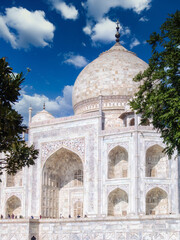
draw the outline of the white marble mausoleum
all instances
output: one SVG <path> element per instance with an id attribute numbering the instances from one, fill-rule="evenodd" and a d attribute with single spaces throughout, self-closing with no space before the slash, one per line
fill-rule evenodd
<path id="1" fill-rule="evenodd" d="M 133 81 L 133 77 L 138 73 L 146 69 L 148 65 L 134 54 L 126 49 L 117 42 L 114 46 L 85 67 L 76 79 L 73 91 L 73 100 L 74 116 L 59 118 L 54 117 L 44 109 L 32 117 L 32 108 L 29 109 L 29 132 L 28 145 L 34 144 L 39 151 L 39 156 L 34 165 L 19 172 L 14 177 L 4 173 L 0 187 L 0 213 L 4 216 L 0 221 L 0 240 L 180 240 L 180 159 L 176 158 L 177 153 L 170 159 L 162 152 L 165 147 L 160 137 L 149 121 L 144 125 L 140 125 L 140 117 L 130 110 L 128 101 L 138 89 L 138 84 Z M 7 214 L 17 216 L 17 219 L 9 219 Z"/>

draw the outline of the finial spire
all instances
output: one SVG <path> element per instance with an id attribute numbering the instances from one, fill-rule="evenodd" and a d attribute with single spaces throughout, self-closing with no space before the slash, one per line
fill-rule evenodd
<path id="1" fill-rule="evenodd" d="M 116 39 L 116 42 L 119 43 L 120 39 L 119 40 L 120 36 L 119 29 L 119 23 L 120 25 L 119 20 L 117 20 L 116 25 L 117 23 L 116 29 L 117 31 L 115 35 Z"/>
<path id="2" fill-rule="evenodd" d="M 45 110 L 45 101 L 43 104 L 43 110 Z"/>

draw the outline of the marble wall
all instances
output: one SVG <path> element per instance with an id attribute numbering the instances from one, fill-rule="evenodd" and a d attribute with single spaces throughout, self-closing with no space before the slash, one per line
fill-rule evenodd
<path id="1" fill-rule="evenodd" d="M 47 219 L 37 220 L 10 220 L 12 221 L 4 220 L 0 220 L 0 240 L 32 240 L 34 236 L 38 240 L 180 240 L 180 219 L 176 216 L 170 217 L 166 216 L 162 218 L 142 218 L 136 217 L 129 219 L 125 217 L 120 219 L 118 218 L 110 218 L 106 220 L 102 218 L 91 219 L 61 220 L 51 220 Z"/>

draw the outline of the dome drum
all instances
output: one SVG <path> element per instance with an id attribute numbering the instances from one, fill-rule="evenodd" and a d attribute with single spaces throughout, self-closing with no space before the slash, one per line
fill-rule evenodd
<path id="1" fill-rule="evenodd" d="M 102 102 L 101 104 L 102 108 L 103 111 L 116 110 L 124 110 L 125 106 L 127 102 L 130 98 L 132 96 L 115 95 L 113 96 L 101 96 Z M 100 98 L 98 97 L 94 98 L 93 98 L 82 101 L 74 105 L 74 110 L 75 114 L 87 113 L 91 112 L 95 112 L 99 111 L 100 103 Z"/>

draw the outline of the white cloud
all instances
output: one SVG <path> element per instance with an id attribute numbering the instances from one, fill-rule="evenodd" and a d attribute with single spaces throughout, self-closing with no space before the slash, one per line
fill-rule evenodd
<path id="1" fill-rule="evenodd" d="M 140 18 L 139 21 L 144 22 L 146 22 L 150 20 L 146 17 L 144 16 Z"/>
<path id="2" fill-rule="evenodd" d="M 5 15 L 1 16 L 0 17 L 0 37 L 5 39 L 6 41 L 10 42 L 13 48 L 27 48 L 31 45 L 35 46 L 36 47 L 44 47 L 49 45 L 49 42 L 52 42 L 54 36 L 54 32 L 55 28 L 54 25 L 45 19 L 45 15 L 44 11 L 29 11 L 26 9 L 21 7 L 19 8 L 13 7 L 11 8 L 6 8 Z"/>
<path id="3" fill-rule="evenodd" d="M 108 13 L 111 8 L 120 7 L 124 9 L 131 9 L 137 13 L 139 13 L 138 14 L 144 10 L 148 10 L 150 8 L 150 4 L 151 0 L 105 0 L 87 0 L 85 7 L 87 10 L 89 18 L 90 17 L 92 17 L 96 19 L 96 20 L 101 19 L 104 15 L 104 14 Z"/>
<path id="4" fill-rule="evenodd" d="M 7 41 L 8 42 L 10 42 L 13 48 L 14 47 L 15 49 L 16 45 L 16 38 L 14 34 L 9 31 L 9 29 L 6 24 L 5 20 L 1 15 L 0 17 L 0 37 Z"/>
<path id="5" fill-rule="evenodd" d="M 72 115 L 73 114 L 72 101 L 72 94 L 73 86 L 68 85 L 64 87 L 62 96 L 59 96 L 55 99 L 49 99 L 47 96 L 43 95 L 36 94 L 32 95 L 28 95 L 24 92 L 21 96 L 21 98 L 19 102 L 15 104 L 15 109 L 23 116 L 25 124 L 29 123 L 28 122 L 28 112 L 29 106 L 31 106 L 33 110 L 33 115 L 35 115 L 35 114 L 43 109 L 44 102 L 46 106 L 46 110 L 56 117 L 60 117 Z"/>
<path id="6" fill-rule="evenodd" d="M 71 4 L 67 5 L 64 1 L 58 0 L 50 0 L 51 3 L 54 9 L 56 9 L 57 13 L 58 11 L 64 19 L 69 19 L 76 20 L 78 17 L 78 10 Z"/>
<path id="7" fill-rule="evenodd" d="M 133 37 L 131 44 L 130 45 L 130 49 L 134 48 L 136 46 L 140 45 L 140 43 L 138 39 L 134 38 Z"/>
<path id="8" fill-rule="evenodd" d="M 116 24 L 108 18 L 104 18 L 99 21 L 99 22 L 95 24 L 95 26 L 88 31 L 87 32 L 83 31 L 88 35 L 90 35 L 93 42 L 101 42 L 108 43 L 114 41 L 115 41 L 115 35 L 116 31 L 115 30 Z M 130 29 L 127 27 L 123 27 L 121 24 L 120 27 L 120 32 L 121 36 L 124 35 L 129 35 L 130 33 Z M 90 25 L 87 25 L 86 28 L 90 28 Z"/>
<path id="9" fill-rule="evenodd" d="M 65 59 L 64 63 L 66 63 L 72 65 L 73 65 L 78 68 L 81 68 L 87 65 L 88 64 L 88 60 L 84 57 L 80 55 L 76 55 L 73 53 L 69 53 L 65 55 Z"/>
<path id="10" fill-rule="evenodd" d="M 83 32 L 87 35 L 91 35 L 92 31 L 91 27 L 92 26 L 88 25 L 83 28 Z"/>

